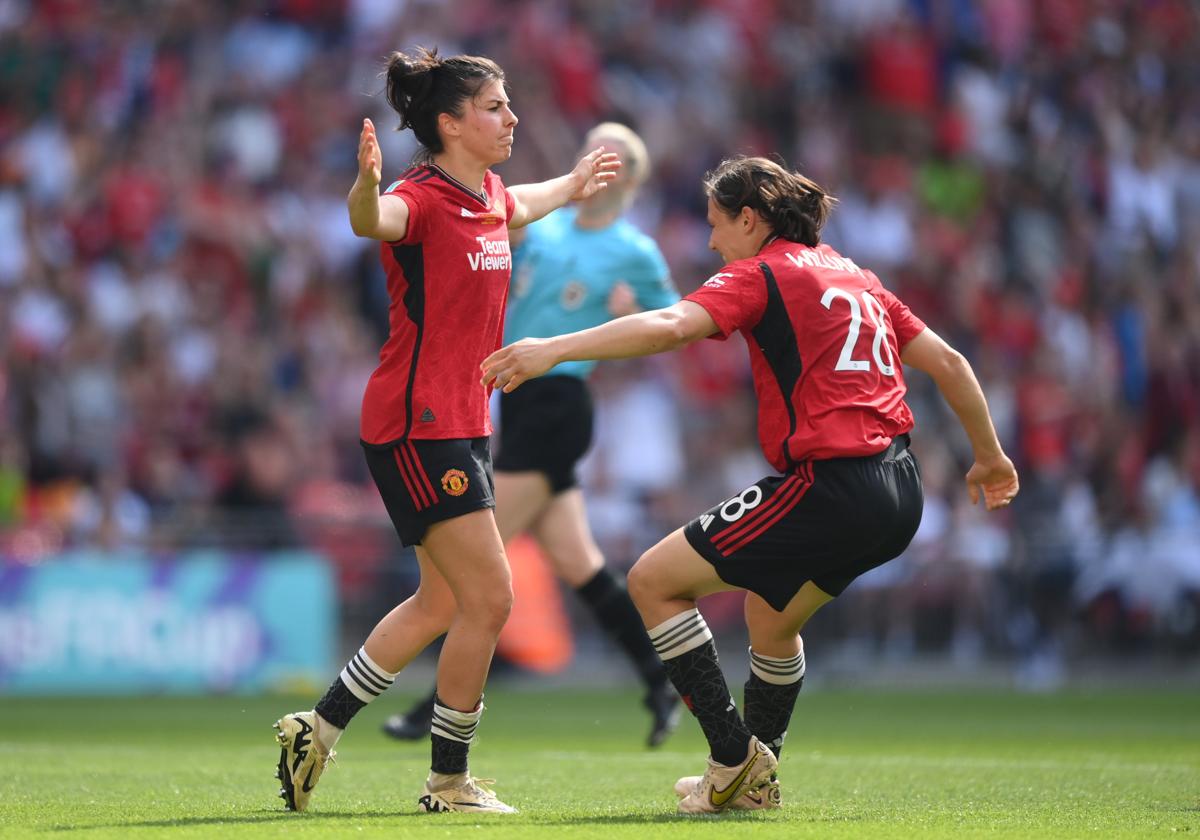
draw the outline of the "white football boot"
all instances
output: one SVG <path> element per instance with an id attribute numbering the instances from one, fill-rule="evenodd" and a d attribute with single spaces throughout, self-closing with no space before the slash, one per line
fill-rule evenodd
<path id="1" fill-rule="evenodd" d="M 697 784 L 679 802 L 678 810 L 682 813 L 717 813 L 724 810 L 748 791 L 757 791 L 769 783 L 778 766 L 778 761 L 768 747 L 752 736 L 745 760 L 734 766 L 725 766 L 708 759 L 708 768 Z"/>
<path id="2" fill-rule="evenodd" d="M 308 806 L 311 793 L 325 769 L 335 758 L 336 752 L 324 753 L 316 736 L 316 730 L 319 723 L 317 715 L 313 710 L 285 715 L 273 725 L 277 731 L 276 740 L 282 747 L 277 773 L 277 777 L 282 784 L 279 794 L 289 810 L 304 811 Z"/>
<path id="3" fill-rule="evenodd" d="M 489 787 L 495 780 L 474 778 L 468 772 L 447 777 L 431 773 L 419 802 L 421 809 L 427 812 L 445 812 L 449 811 L 479 813 L 495 813 L 506 814 L 517 813 L 517 809 L 502 802 Z"/>
<path id="4" fill-rule="evenodd" d="M 729 810 L 743 810 L 778 809 L 782 807 L 781 791 L 778 779 L 773 779 L 757 790 L 748 790 L 725 807 Z M 703 776 L 685 776 L 675 782 L 674 791 L 677 797 L 681 799 L 691 793 L 702 780 Z"/>

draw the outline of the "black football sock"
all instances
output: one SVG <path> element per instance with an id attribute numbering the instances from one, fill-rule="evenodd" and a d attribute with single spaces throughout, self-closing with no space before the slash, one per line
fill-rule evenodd
<path id="1" fill-rule="evenodd" d="M 332 684 L 314 709 L 321 718 L 338 729 L 344 729 L 358 712 L 392 685 L 397 674 L 385 671 L 368 656 L 364 647 L 349 661 L 339 676 Z"/>
<path id="2" fill-rule="evenodd" d="M 697 609 L 690 609 L 649 630 L 649 635 L 671 680 L 684 702 L 696 717 L 708 741 L 713 760 L 728 766 L 738 765 L 745 760 L 752 735 L 739 715 L 720 667 L 711 632 Z"/>
<path id="3" fill-rule="evenodd" d="M 802 686 L 805 669 L 803 646 L 795 657 L 778 658 L 761 655 L 750 649 L 750 677 L 744 685 L 744 704 L 745 722 L 750 731 L 779 757 L 781 752 L 792 712 Z"/>
<path id="4" fill-rule="evenodd" d="M 481 697 L 474 710 L 465 713 L 446 706 L 438 697 L 434 704 L 431 728 L 431 770 L 435 773 L 449 775 L 464 773 L 468 771 L 468 753 L 484 708 Z"/>

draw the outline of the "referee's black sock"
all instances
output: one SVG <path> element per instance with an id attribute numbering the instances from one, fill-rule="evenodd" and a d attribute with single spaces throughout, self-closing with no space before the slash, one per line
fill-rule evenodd
<path id="1" fill-rule="evenodd" d="M 602 567 L 590 580 L 575 590 L 578 595 L 589 608 L 600 626 L 620 645 L 648 687 L 652 689 L 663 686 L 668 682 L 666 671 L 648 636 L 640 616 L 627 591 L 618 578 L 606 567 Z"/>
<path id="2" fill-rule="evenodd" d="M 696 717 L 708 741 L 713 760 L 728 766 L 734 766 L 745 760 L 751 739 L 751 733 L 739 715 L 720 667 L 712 635 L 699 611 L 694 608 L 677 615 L 650 630 L 649 635 L 671 680 L 684 702 Z"/>
<path id="3" fill-rule="evenodd" d="M 802 686 L 805 669 L 803 645 L 795 657 L 778 658 L 761 655 L 750 649 L 751 674 L 744 686 L 744 700 L 745 722 L 750 731 L 779 757 L 781 752 L 792 712 Z"/>

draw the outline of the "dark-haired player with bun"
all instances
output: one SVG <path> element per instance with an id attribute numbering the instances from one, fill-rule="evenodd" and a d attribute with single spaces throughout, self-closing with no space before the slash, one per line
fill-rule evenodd
<path id="1" fill-rule="evenodd" d="M 728 263 L 682 302 L 668 308 L 628 316 L 588 330 L 548 339 L 525 339 L 490 356 L 483 364 L 484 381 L 507 392 L 565 360 L 623 358 L 667 351 L 706 337 L 724 339 L 739 331 L 747 341 L 758 403 L 758 431 L 763 454 L 777 471 L 703 513 L 644 554 L 630 572 L 627 586 L 674 684 L 700 724 L 711 750 L 706 773 L 677 780 L 680 811 L 688 813 L 778 807 L 777 758 L 806 669 L 800 630 L 818 608 L 841 593 L 857 576 L 900 555 L 919 526 L 923 504 L 920 471 L 908 442 L 914 419 L 906 403 L 902 362 L 930 374 L 967 433 L 976 459 L 966 475 L 967 491 L 990 510 L 1008 505 L 1018 491 L 1018 474 L 1000 446 L 981 389 L 968 362 L 924 324 L 871 273 L 820 243 L 820 232 L 834 202 L 816 183 L 765 158 L 736 158 L 723 163 L 705 179 L 712 247 Z M 746 589 L 745 612 L 751 644 L 744 719 L 737 711 L 720 667 L 710 631 L 695 605 L 698 597 L 728 589 Z"/>
<path id="2" fill-rule="evenodd" d="M 576 479 L 576 467 L 591 445 L 593 425 L 592 401 L 586 379 L 596 364 L 576 361 L 556 368 L 515 393 L 500 395 L 499 453 L 495 462 L 497 526 L 506 541 L 525 531 L 537 541 L 555 574 L 572 589 L 638 672 L 646 689 L 642 702 L 653 718 L 646 744 L 659 747 L 677 725 L 680 715 L 679 701 L 620 577 L 607 566 L 589 527 L 584 497 Z M 507 341 L 586 328 L 632 312 L 668 306 L 679 299 L 658 246 L 623 217 L 649 173 L 650 159 L 644 142 L 630 127 L 607 121 L 594 127 L 584 139 L 584 151 L 601 146 L 618 153 L 623 165 L 607 188 L 524 229 L 514 256 L 513 282 L 505 332 Z M 404 713 L 387 718 L 384 732 L 400 740 L 420 740 L 428 735 L 437 693 L 433 690 Z"/>
<path id="3" fill-rule="evenodd" d="M 290 809 L 304 810 L 339 737 L 354 715 L 392 684 L 398 673 L 438 636 L 447 635 L 438 661 L 437 700 L 432 717 L 432 767 L 419 803 L 425 811 L 514 812 L 468 770 L 468 752 L 483 710 L 483 689 L 498 635 L 509 614 L 512 597 L 510 570 L 494 517 L 494 488 L 488 444 L 490 388 L 479 384 L 478 364 L 500 346 L 511 265 L 508 230 L 529 224 L 573 199 L 583 199 L 606 187 L 620 165 L 616 155 L 598 148 L 585 155 L 570 173 L 550 181 L 507 188 L 489 168 L 510 158 L 517 118 L 510 107 L 501 68 L 489 59 L 472 56 L 439 57 L 433 49 L 391 55 L 386 68 L 386 95 L 403 128 L 412 129 L 422 148 L 413 166 L 381 192 L 382 158 L 372 122 L 364 120 L 358 149 L 358 176 L 348 196 L 349 221 L 356 234 L 378 240 L 388 282 L 390 333 L 364 395 L 360 434 L 368 465 L 402 543 L 415 546 L 421 577 L 416 593 L 384 616 L 312 711 L 284 715 L 279 721 L 281 795 Z"/>

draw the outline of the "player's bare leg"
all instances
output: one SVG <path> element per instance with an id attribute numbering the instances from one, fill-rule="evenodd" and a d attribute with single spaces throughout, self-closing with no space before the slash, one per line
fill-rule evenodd
<path id="1" fill-rule="evenodd" d="M 551 497 L 549 485 L 543 473 L 533 471 L 523 472 L 497 472 L 494 477 L 497 506 L 495 512 L 496 526 L 504 543 L 529 528 L 547 505 Z M 384 733 L 399 740 L 421 740 L 429 734 L 436 694 L 436 688 L 427 695 L 420 698 L 407 711 L 389 716 L 382 725 Z"/>
<path id="2" fill-rule="evenodd" d="M 277 776 L 282 785 L 280 794 L 289 809 L 302 811 L 307 808 L 312 792 L 325 769 L 334 757 L 334 746 L 353 716 L 387 688 L 400 670 L 449 627 L 456 610 L 454 596 L 445 580 L 424 551 L 418 548 L 417 554 L 421 577 L 417 591 L 383 618 L 375 627 L 360 651 L 349 662 L 313 710 L 286 715 L 276 723 L 281 753 Z"/>
<path id="3" fill-rule="evenodd" d="M 432 762 L 430 775 L 420 802 L 425 811 L 464 810 L 510 813 L 514 810 L 500 801 L 486 786 L 480 786 L 468 771 L 468 751 L 483 711 L 483 689 L 499 633 L 507 619 L 512 603 L 511 575 L 502 542 L 491 509 L 484 509 L 430 525 L 423 539 L 424 548 L 454 595 L 456 607 L 438 662 L 437 696 L 431 728 Z"/>
<path id="4" fill-rule="evenodd" d="M 721 671 L 711 632 L 695 605 L 696 599 L 713 592 L 732 589 L 717 576 L 715 569 L 692 548 L 680 528 L 641 557 L 629 574 L 629 589 L 675 687 L 699 722 L 711 749 L 709 764 L 698 785 L 680 801 L 679 810 L 686 813 L 712 813 L 725 809 L 748 791 L 755 791 L 769 783 L 778 763 L 774 755 L 751 734 L 739 715 Z"/>

